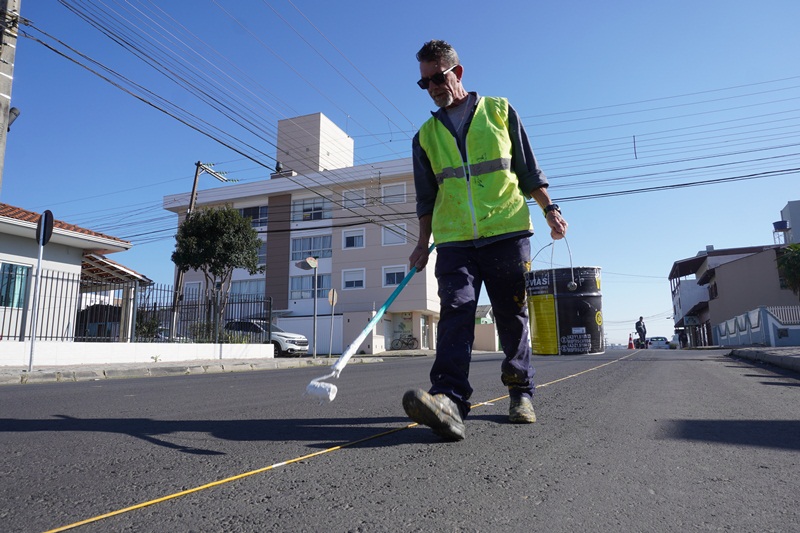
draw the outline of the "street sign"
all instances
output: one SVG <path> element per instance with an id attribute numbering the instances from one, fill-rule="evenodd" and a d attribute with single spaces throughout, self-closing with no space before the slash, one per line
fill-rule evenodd
<path id="1" fill-rule="evenodd" d="M 40 246 L 46 245 L 49 241 L 52 235 L 54 220 L 53 214 L 50 210 L 46 210 L 40 217 L 37 226 L 36 235 L 37 241 Z"/>
<path id="2" fill-rule="evenodd" d="M 306 263 L 313 269 L 318 267 L 318 262 L 316 258 L 312 256 L 305 258 Z"/>
<path id="3" fill-rule="evenodd" d="M 338 297 L 337 293 L 335 289 L 330 289 L 328 293 L 328 301 L 331 306 L 335 306 L 337 302 L 338 298 Z"/>

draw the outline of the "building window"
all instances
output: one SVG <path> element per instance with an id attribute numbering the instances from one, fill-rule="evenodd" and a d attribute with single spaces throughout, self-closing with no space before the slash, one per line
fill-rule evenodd
<path id="1" fill-rule="evenodd" d="M 21 308 L 24 306 L 28 279 L 31 267 L 7 263 L 0 264 L 0 307 Z"/>
<path id="2" fill-rule="evenodd" d="M 365 269 L 355 269 L 351 270 L 342 270 L 342 286 L 344 290 L 355 289 L 363 289 L 364 285 Z"/>
<path id="3" fill-rule="evenodd" d="M 266 264 L 267 248 L 266 241 L 265 243 L 262 239 L 259 249 L 258 254 L 258 264 L 259 266 L 264 265 Z"/>
<path id="4" fill-rule="evenodd" d="M 345 209 L 351 209 L 365 207 L 366 203 L 365 198 L 365 189 L 360 189 L 356 190 L 350 190 L 342 192 L 342 207 Z"/>
<path id="5" fill-rule="evenodd" d="M 250 296 L 263 295 L 265 294 L 265 279 L 250 279 L 248 280 L 239 280 L 231 282 L 230 294 L 231 296 L 238 295 L 246 295 Z"/>
<path id="6" fill-rule="evenodd" d="M 200 298 L 201 286 L 201 282 L 186 282 L 183 287 L 183 297 L 185 302 L 197 302 Z"/>
<path id="7" fill-rule="evenodd" d="M 268 219 L 267 214 L 268 210 L 267 206 L 257 206 L 253 207 L 240 208 L 239 213 L 245 218 L 250 218 L 252 227 L 262 227 L 267 226 Z"/>
<path id="8" fill-rule="evenodd" d="M 327 198 L 313 198 L 298 200 L 292 202 L 292 221 L 306 221 L 326 219 L 330 219 L 332 215 L 331 203 Z"/>
<path id="9" fill-rule="evenodd" d="M 291 242 L 291 260 L 296 261 L 302 260 L 308 257 L 323 258 L 328 258 L 332 256 L 332 240 L 331 235 L 322 235 L 318 236 L 294 238 Z"/>
<path id="10" fill-rule="evenodd" d="M 404 245 L 407 241 L 407 235 L 406 224 L 389 224 L 382 227 L 382 244 L 385 246 Z"/>
<path id="11" fill-rule="evenodd" d="M 289 298 L 293 300 L 304 299 L 311 299 L 313 296 L 313 275 L 307 275 L 290 277 L 290 293 Z M 326 298 L 331 288 L 331 274 L 318 274 L 317 279 L 317 299 Z"/>
<path id="12" fill-rule="evenodd" d="M 349 230 L 344 230 L 342 234 L 343 244 L 343 249 L 357 249 L 365 247 L 365 230 L 363 229 Z"/>
<path id="13" fill-rule="evenodd" d="M 708 286 L 709 298 L 711 300 L 716 299 L 718 296 L 718 291 L 717 284 L 713 283 Z"/>
<path id="14" fill-rule="evenodd" d="M 383 268 L 383 287 L 395 286 L 399 285 L 406 276 L 406 266 L 391 266 Z"/>
<path id="15" fill-rule="evenodd" d="M 387 185 L 382 187 L 382 202 L 385 204 L 389 204 L 406 203 L 406 186 L 404 182 L 396 185 Z"/>

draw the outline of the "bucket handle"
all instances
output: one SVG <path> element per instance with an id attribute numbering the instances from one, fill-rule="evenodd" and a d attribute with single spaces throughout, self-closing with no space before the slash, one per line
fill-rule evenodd
<path id="1" fill-rule="evenodd" d="M 574 277 L 574 270 L 572 256 L 570 247 L 565 235 L 561 238 L 563 239 L 567 247 L 570 262 L 570 266 L 571 280 L 567 285 L 567 289 L 570 291 L 575 291 L 577 288 L 577 284 Z M 539 250 L 534 256 L 531 260 L 531 264 L 542 251 L 546 248 L 551 246 L 555 243 L 555 239 L 552 242 L 546 245 Z M 553 270 L 553 266 L 554 246 L 551 250 L 551 254 L 550 269 Z"/>

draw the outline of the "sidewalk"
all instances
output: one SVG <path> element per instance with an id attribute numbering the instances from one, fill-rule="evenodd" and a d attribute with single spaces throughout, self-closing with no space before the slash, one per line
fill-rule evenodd
<path id="1" fill-rule="evenodd" d="M 173 375 L 189 375 L 268 370 L 314 366 L 327 367 L 333 365 L 339 356 L 330 357 L 319 356 L 315 359 L 309 356 L 297 358 L 198 360 L 178 362 L 116 364 L 112 365 L 68 365 L 60 367 L 34 367 L 32 372 L 28 373 L 26 367 L 12 366 L 0 367 L 0 385 L 27 384 L 57 382 L 95 381 L 109 379 L 168 376 Z M 733 357 L 770 364 L 784 369 L 800 373 L 800 346 L 780 348 L 754 347 L 732 349 L 729 355 Z M 347 364 L 382 363 L 386 358 L 399 357 L 434 356 L 434 350 L 402 350 L 384 352 L 376 355 L 354 356 Z"/>
<path id="2" fill-rule="evenodd" d="M 0 366 L 0 385 L 25 384 L 60 382 L 97 381 L 108 379 L 208 374 L 307 367 L 311 366 L 330 367 L 339 358 L 338 354 L 328 359 L 327 354 L 315 358 L 308 356 L 293 358 L 265 358 L 253 359 L 197 360 L 174 362 L 131 363 L 100 365 L 65 365 L 60 367 L 34 366 L 32 372 L 27 372 L 27 367 L 13 366 Z M 426 356 L 434 354 L 432 350 L 400 350 L 380 353 L 376 355 L 354 356 L 349 361 L 347 365 L 383 362 L 385 358 L 396 357 Z"/>
<path id="3" fill-rule="evenodd" d="M 778 348 L 766 347 L 756 347 L 736 348 L 731 351 L 730 356 L 748 360 L 766 363 L 788 370 L 800 373 L 800 345 L 793 347 L 782 347 Z"/>

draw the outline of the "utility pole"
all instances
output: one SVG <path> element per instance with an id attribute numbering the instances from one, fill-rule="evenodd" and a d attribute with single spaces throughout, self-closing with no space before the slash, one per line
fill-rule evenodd
<path id="1" fill-rule="evenodd" d="M 198 184 L 200 175 L 205 172 L 211 175 L 222 182 L 227 182 L 231 181 L 222 173 L 215 171 L 211 168 L 214 164 L 204 163 L 199 161 L 195 163 L 196 169 L 194 177 L 193 186 L 186 214 L 185 221 L 189 217 L 194 210 L 196 205 Z M 177 332 L 178 314 L 177 314 L 179 302 L 181 301 L 183 296 L 182 292 L 183 290 L 184 272 L 178 269 L 176 276 L 176 280 L 174 290 L 171 323 L 169 338 L 171 340 L 176 336 Z"/>
<path id="2" fill-rule="evenodd" d="M 0 192 L 2 188 L 2 184 L 6 146 L 7 134 L 10 124 L 9 117 L 16 48 L 17 44 L 20 7 L 21 0 L 0 0 L 0 140 Z M 17 115 L 19 110 L 15 110 Z"/>

